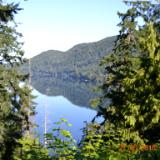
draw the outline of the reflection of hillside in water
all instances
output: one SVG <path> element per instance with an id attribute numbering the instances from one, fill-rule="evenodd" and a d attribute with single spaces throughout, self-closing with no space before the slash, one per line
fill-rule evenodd
<path id="1" fill-rule="evenodd" d="M 57 96 L 61 95 L 68 99 L 69 101 L 78 106 L 90 107 L 90 100 L 96 97 L 96 94 L 92 91 L 95 86 L 93 83 L 85 82 L 79 82 L 75 81 L 73 82 L 65 80 L 58 79 L 47 77 L 43 77 L 39 78 L 32 78 L 32 86 L 39 92 L 48 96 Z"/>

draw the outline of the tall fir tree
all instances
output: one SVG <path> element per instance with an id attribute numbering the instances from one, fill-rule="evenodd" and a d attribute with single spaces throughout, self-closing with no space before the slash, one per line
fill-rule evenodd
<path id="1" fill-rule="evenodd" d="M 18 67 L 24 62 L 22 46 L 22 43 L 17 41 L 22 35 L 16 31 L 17 24 L 14 20 L 14 17 L 20 9 L 18 4 L 12 3 L 8 4 L 1 0 L 0 3 L 0 159 L 11 160 L 14 150 L 18 144 L 18 139 L 21 138 L 25 131 L 29 130 L 30 124 L 29 115 L 34 114 L 34 109 L 32 105 L 29 97 L 31 97 L 31 91 L 27 84 L 27 79 L 29 77 L 18 72 Z"/>
<path id="2" fill-rule="evenodd" d="M 103 86 L 102 84 L 103 96 L 99 100 L 99 114 L 104 116 L 104 121 L 101 126 L 105 129 L 105 133 L 108 133 L 108 141 L 110 140 L 112 145 L 116 143 L 117 145 L 121 143 L 130 144 L 134 143 L 138 145 L 145 144 L 149 145 L 160 142 L 160 89 L 160 29 L 160 21 L 159 16 L 160 10 L 160 6 L 158 2 L 152 3 L 148 1 L 143 1 L 132 2 L 126 1 L 125 3 L 130 6 L 126 13 L 118 13 L 121 19 L 119 26 L 121 28 L 114 47 L 113 53 L 103 59 L 102 62 L 106 67 L 107 74 Z"/>

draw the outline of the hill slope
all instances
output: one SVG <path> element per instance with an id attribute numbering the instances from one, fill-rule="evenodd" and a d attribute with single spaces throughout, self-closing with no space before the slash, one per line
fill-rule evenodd
<path id="1" fill-rule="evenodd" d="M 56 77 L 54 78 L 64 79 L 72 81 L 78 80 L 81 81 L 87 81 L 89 80 L 95 82 L 93 81 L 98 81 L 101 79 L 102 75 L 102 70 L 99 66 L 100 61 L 102 57 L 111 52 L 112 49 L 114 44 L 115 36 L 111 37 L 109 37 L 104 39 L 97 42 L 89 43 L 85 43 L 79 44 L 77 45 L 65 52 L 58 51 L 54 50 L 50 50 L 42 53 L 36 56 L 31 59 L 31 69 L 32 75 L 35 80 L 35 77 Z M 23 71 L 27 72 L 28 70 L 28 64 L 26 63 L 22 68 Z"/>

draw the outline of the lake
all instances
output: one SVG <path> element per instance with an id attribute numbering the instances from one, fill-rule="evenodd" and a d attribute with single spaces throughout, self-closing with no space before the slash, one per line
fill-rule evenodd
<path id="1" fill-rule="evenodd" d="M 41 138 L 42 141 L 43 139 L 45 119 L 45 113 L 46 115 L 47 132 L 51 131 L 51 129 L 55 126 L 54 122 L 56 122 L 60 120 L 60 118 L 65 118 L 68 122 L 72 124 L 72 127 L 66 127 L 65 129 L 69 130 L 72 134 L 74 139 L 76 139 L 78 142 L 81 138 L 82 134 L 82 129 L 85 125 L 84 121 L 89 122 L 94 118 L 96 114 L 96 110 L 90 107 L 90 100 L 96 97 L 96 94 L 92 91 L 94 87 L 94 85 L 88 82 L 76 82 L 66 81 L 58 79 L 54 79 L 43 77 L 44 78 L 33 79 L 32 81 L 33 91 L 33 95 L 35 95 L 38 97 L 34 100 L 37 104 L 36 107 L 36 111 L 37 113 L 34 118 L 34 122 L 38 125 L 37 131 Z"/>

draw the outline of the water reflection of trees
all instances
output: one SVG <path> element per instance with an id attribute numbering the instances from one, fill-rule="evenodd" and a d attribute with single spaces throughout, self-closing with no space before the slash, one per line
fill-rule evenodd
<path id="1" fill-rule="evenodd" d="M 45 95 L 50 96 L 57 96 L 61 95 L 65 97 L 74 104 L 80 106 L 90 107 L 90 100 L 96 97 L 97 95 L 98 94 L 93 92 L 93 90 L 94 86 L 95 88 L 95 84 L 88 82 L 81 82 L 75 81 L 73 82 L 65 80 L 52 78 L 46 77 L 40 77 L 42 78 L 37 77 L 33 77 L 32 80 L 32 85 L 36 90 Z"/>

